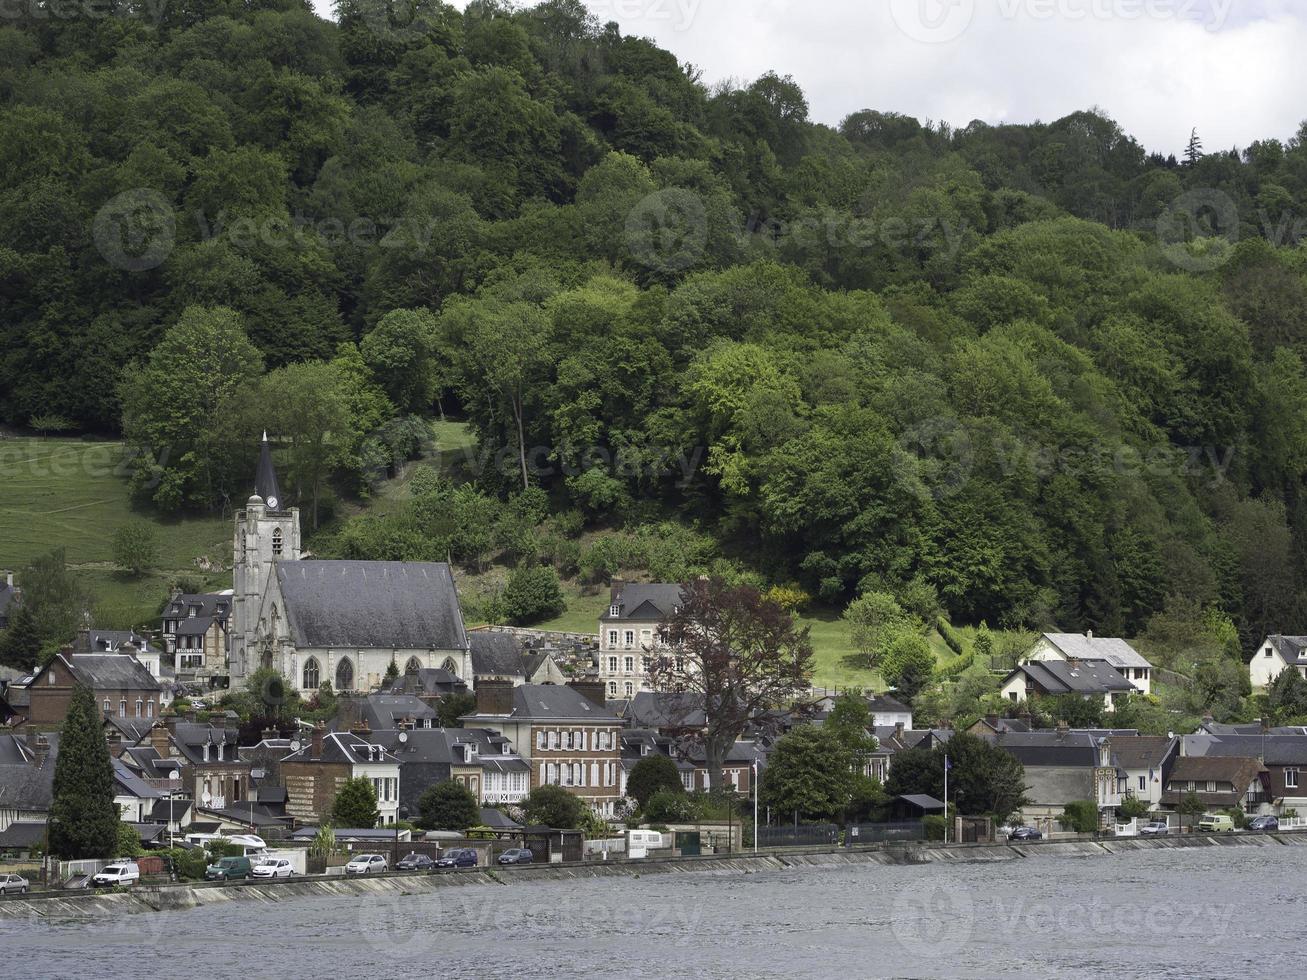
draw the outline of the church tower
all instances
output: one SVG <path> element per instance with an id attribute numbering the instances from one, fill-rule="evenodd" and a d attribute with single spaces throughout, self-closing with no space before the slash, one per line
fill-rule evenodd
<path id="1" fill-rule="evenodd" d="M 245 510 L 236 513 L 233 549 L 234 573 L 234 595 L 231 621 L 229 667 L 233 686 L 243 683 L 260 666 L 257 640 L 259 615 L 264 593 L 275 572 L 274 565 L 280 561 L 298 561 L 301 554 L 299 508 L 284 508 L 266 431 L 263 436 L 255 483 L 255 494 L 250 497 Z"/>

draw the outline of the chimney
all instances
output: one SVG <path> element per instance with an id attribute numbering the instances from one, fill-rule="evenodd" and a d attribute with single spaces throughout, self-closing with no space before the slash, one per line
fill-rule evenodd
<path id="1" fill-rule="evenodd" d="M 360 718 L 350 728 L 351 733 L 362 736 L 366 736 L 370 734 L 370 728 L 366 718 Z"/>
<path id="2" fill-rule="evenodd" d="M 279 734 L 276 729 L 268 727 L 264 729 L 261 734 L 261 739 L 264 741 L 270 741 L 277 738 Z"/>
<path id="3" fill-rule="evenodd" d="M 82 625 L 77 631 L 74 649 L 78 652 L 91 652 L 90 630 L 89 626 Z"/>
<path id="4" fill-rule="evenodd" d="M 1086 639 L 1091 642 L 1093 641 L 1094 635 L 1092 630 L 1086 630 Z"/>
<path id="5" fill-rule="evenodd" d="M 514 686 L 511 681 L 495 679 L 486 679 L 476 682 L 475 694 L 477 703 L 477 713 L 487 715 L 510 715 L 513 709 L 513 692 Z"/>
<path id="6" fill-rule="evenodd" d="M 612 578 L 610 582 L 610 605 L 617 605 L 624 589 L 625 583 L 624 579 L 620 578 Z"/>
<path id="7" fill-rule="evenodd" d="M 894 737 L 901 740 L 905 730 L 903 721 L 899 721 L 895 723 L 894 730 Z"/>
<path id="8" fill-rule="evenodd" d="M 311 736 L 310 749 L 310 759 L 315 760 L 320 759 L 322 755 L 325 727 L 322 721 L 318 721 L 314 726 Z"/>
<path id="9" fill-rule="evenodd" d="M 1065 738 L 1069 732 L 1069 728 L 1068 723 L 1064 720 L 1059 720 L 1056 729 L 1058 739 L 1060 740 Z"/>
<path id="10" fill-rule="evenodd" d="M 43 767 L 49 752 L 49 743 L 47 735 L 39 732 L 29 732 L 26 739 L 28 748 L 34 757 L 34 766 L 38 769 Z"/>
<path id="11" fill-rule="evenodd" d="M 169 729 L 165 726 L 157 724 L 151 728 L 149 735 L 150 744 L 156 751 L 161 758 L 168 758 L 170 753 L 170 736 Z"/>
<path id="12" fill-rule="evenodd" d="M 602 708 L 606 706 L 605 684 L 600 680 L 586 678 L 588 679 L 575 679 L 568 682 L 568 686 L 594 704 Z"/>
<path id="13" fill-rule="evenodd" d="M 129 641 L 119 646 L 118 653 L 135 658 L 139 652 L 137 647 Z"/>

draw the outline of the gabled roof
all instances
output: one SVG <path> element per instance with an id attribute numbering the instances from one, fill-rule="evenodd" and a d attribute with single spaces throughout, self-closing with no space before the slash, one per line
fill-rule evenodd
<path id="1" fill-rule="evenodd" d="M 1270 635 L 1267 640 L 1287 664 L 1298 665 L 1307 665 L 1307 636 Z"/>
<path id="2" fill-rule="evenodd" d="M 84 652 L 116 652 L 121 645 L 129 643 L 136 647 L 138 651 L 148 653 L 152 652 L 149 648 L 149 640 L 134 631 L 100 630 L 89 630 L 85 635 L 90 649 Z"/>
<path id="3" fill-rule="evenodd" d="M 1262 758 L 1267 765 L 1279 766 L 1286 765 L 1307 767 L 1307 735 L 1252 735 L 1239 734 L 1235 735 L 1192 735 L 1183 737 L 1185 757 L 1237 757 Z"/>
<path id="4" fill-rule="evenodd" d="M 238 743 L 239 731 L 233 728 L 221 728 L 202 723 L 183 723 L 177 724 L 172 734 L 172 741 L 189 762 L 201 764 L 210 763 L 240 763 Z M 223 757 L 220 761 L 217 756 L 217 748 L 220 744 L 223 748 Z M 208 761 L 204 757 L 204 748 L 206 744 L 210 746 Z"/>
<path id="5" fill-rule="evenodd" d="M 77 681 L 96 691 L 140 691 L 159 692 L 159 683 L 135 657 L 122 654 L 98 653 L 60 653 L 54 658 L 63 663 Z M 38 680 L 50 667 L 48 663 L 37 675 Z"/>
<path id="6" fill-rule="evenodd" d="M 1113 763 L 1119 768 L 1127 770 L 1160 769 L 1169 758 L 1178 752 L 1179 738 L 1163 736 L 1136 736 L 1134 737 L 1111 738 L 1109 742 Z"/>
<path id="7" fill-rule="evenodd" d="M 0 763 L 0 810 L 10 809 L 22 811 L 49 811 L 52 799 L 53 776 L 58 753 L 59 733 L 48 733 L 49 750 L 42 765 L 37 766 L 35 758 L 28 753 L 22 762 Z"/>
<path id="8" fill-rule="evenodd" d="M 1105 661 L 1115 668 L 1150 668 L 1151 664 L 1128 643 L 1121 638 L 1107 638 L 1075 633 L 1045 633 L 1042 637 L 1068 657 L 1084 661 Z"/>
<path id="9" fill-rule="evenodd" d="M 694 692 L 677 693 L 640 691 L 636 693 L 621 714 L 633 727 L 657 729 L 682 728 L 701 728 L 706 725 L 707 719 L 702 695 Z"/>
<path id="10" fill-rule="evenodd" d="M 605 609 L 600 621 L 636 620 L 658 622 L 670 619 L 681 600 L 682 588 L 681 584 L 663 583 L 626 583 L 614 604 L 618 607 L 618 614 L 614 616 L 611 608 Z"/>
<path id="11" fill-rule="evenodd" d="M 175 629 L 173 635 L 180 636 L 202 636 L 208 633 L 216 621 L 222 623 L 226 620 L 211 616 L 198 616 L 190 618 L 180 620 Z"/>
<path id="12" fill-rule="evenodd" d="M 443 563 L 312 561 L 279 562 L 275 568 L 293 643 L 302 648 L 414 649 L 467 650 L 468 644 L 451 567 Z"/>
<path id="13" fill-rule="evenodd" d="M 514 821 L 501 811 L 497 809 L 483 806 L 480 811 L 482 825 L 491 829 L 499 831 L 516 831 L 522 829 L 522 825 Z"/>
<path id="14" fill-rule="evenodd" d="M 524 647 L 519 638 L 513 634 L 483 630 L 473 630 L 468 635 L 471 650 L 472 668 L 475 676 L 494 676 L 515 677 L 524 675 Z"/>
<path id="15" fill-rule="evenodd" d="M 47 826 L 44 822 L 26 822 L 18 821 L 9 825 L 0 835 L 0 849 L 25 849 L 44 845 Z"/>
<path id="16" fill-rule="evenodd" d="M 146 783 L 142 777 L 119 759 L 112 759 L 116 788 L 120 791 L 118 795 L 125 795 L 146 800 L 158 800 L 163 794 Z"/>
<path id="17" fill-rule="evenodd" d="M 1098 756 L 1096 740 L 1089 732 L 1036 731 L 1023 733 L 1015 732 L 1004 732 L 985 737 L 994 744 L 1010 753 L 1026 766 L 1071 767 L 1096 767 Z"/>
<path id="18" fill-rule="evenodd" d="M 513 689 L 513 707 L 509 716 L 495 716 L 476 713 L 466 716 L 465 721 L 489 721 L 506 717 L 515 720 L 584 722 L 595 723 L 617 723 L 617 716 L 610 709 L 597 705 L 571 687 L 552 685 L 521 685 Z"/>
<path id="19" fill-rule="evenodd" d="M 204 594 L 180 594 L 170 599 L 162 618 L 175 620 L 189 617 L 189 611 L 192 606 L 197 606 L 197 617 L 216 618 L 224 622 L 230 615 L 234 599 L 232 593 L 208 593 Z"/>
<path id="20" fill-rule="evenodd" d="M 466 690 L 466 682 L 443 668 L 422 668 L 415 674 L 405 674 L 398 677 L 392 682 L 390 693 L 395 695 L 408 694 L 432 696 Z"/>
<path id="21" fill-rule="evenodd" d="M 299 751 L 287 755 L 281 762 L 309 762 L 344 763 L 349 765 L 376 764 L 398 764 L 399 760 L 380 745 L 376 745 L 352 733 L 332 732 L 324 734 L 321 756 L 315 760 L 312 756 L 312 738 L 307 739 Z"/>
<path id="22" fill-rule="evenodd" d="M 1251 784 L 1266 770 L 1258 759 L 1237 757 L 1199 757 L 1188 756 L 1178 758 L 1173 765 L 1161 800 L 1168 804 L 1178 803 L 1189 791 L 1178 784 L 1194 781 L 1196 794 L 1203 803 L 1210 806 L 1233 806 L 1238 804 Z M 1210 782 L 1231 784 L 1231 789 L 1208 792 L 1205 785 Z"/>
<path id="23" fill-rule="evenodd" d="M 374 694 L 348 704 L 342 702 L 340 717 L 356 710 L 359 716 L 356 720 L 364 720 L 371 730 L 384 730 L 397 729 L 401 721 L 411 719 L 417 722 L 434 722 L 438 716 L 437 711 L 424 701 L 412 694 Z"/>
<path id="24" fill-rule="evenodd" d="M 1004 679 L 1004 685 L 1017 674 L 1022 673 L 1042 690 L 1052 695 L 1072 693 L 1077 694 L 1104 694 L 1118 692 L 1131 692 L 1137 689 L 1116 670 L 1103 662 L 1088 662 L 1082 661 L 1077 664 L 1056 660 L 1034 661 L 1020 665 Z"/>

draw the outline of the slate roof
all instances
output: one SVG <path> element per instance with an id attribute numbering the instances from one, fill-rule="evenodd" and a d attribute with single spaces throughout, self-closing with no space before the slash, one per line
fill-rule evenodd
<path id="1" fill-rule="evenodd" d="M 1004 679 L 1004 685 L 1017 673 L 1024 673 L 1037 687 L 1051 695 L 1072 693 L 1077 694 L 1104 694 L 1118 692 L 1131 692 L 1137 689 L 1115 669 L 1103 662 L 1081 662 L 1077 665 L 1062 661 L 1033 661 L 1019 666 Z"/>
<path id="2" fill-rule="evenodd" d="M 135 657 L 120 654 L 98 653 L 58 654 L 77 681 L 96 691 L 120 690 L 157 692 L 160 684 Z M 48 666 L 37 675 L 44 673 Z"/>
<path id="3" fill-rule="evenodd" d="M 378 731 L 398 729 L 401 721 L 411 719 L 419 723 L 435 723 L 438 715 L 435 709 L 414 694 L 373 694 L 363 698 L 342 699 L 334 724 L 340 730 L 347 730 L 358 722 L 365 722 L 370 730 Z"/>
<path id="4" fill-rule="evenodd" d="M 1239 805 L 1251 783 L 1266 769 L 1258 759 L 1238 757 L 1187 757 L 1178 758 L 1174 763 L 1162 796 L 1162 803 L 1177 804 L 1189 792 L 1181 785 L 1191 781 L 1196 784 L 1195 793 L 1204 804 L 1215 807 L 1229 807 Z M 1208 781 L 1231 784 L 1233 788 L 1227 791 L 1206 792 L 1205 786 Z M 1180 788 L 1171 789 L 1174 784 Z"/>
<path id="5" fill-rule="evenodd" d="M 1105 661 L 1114 668 L 1151 668 L 1151 664 L 1128 643 L 1121 638 L 1104 638 L 1072 633 L 1044 633 L 1043 637 L 1068 657 L 1086 661 Z"/>
<path id="6" fill-rule="evenodd" d="M 286 610 L 287 621 L 294 643 L 301 648 L 416 649 L 461 650 L 469 647 L 450 566 L 444 563 L 313 561 L 278 562 L 276 571 Z"/>
<path id="7" fill-rule="evenodd" d="M 614 604 L 618 607 L 618 615 L 612 616 L 612 608 L 606 608 L 600 621 L 637 620 L 659 622 L 669 619 L 681 600 L 682 588 L 681 584 L 659 583 L 625 583 Z"/>
<path id="8" fill-rule="evenodd" d="M 1267 641 L 1271 644 L 1287 664 L 1307 665 L 1307 636 L 1295 636 L 1273 635 L 1267 637 Z"/>
<path id="9" fill-rule="evenodd" d="M 210 745 L 208 763 L 240 763 L 238 743 L 239 731 L 233 728 L 221 728 L 202 723 L 183 723 L 177 724 L 172 734 L 172 741 L 190 763 L 204 765 L 204 744 Z M 217 754 L 217 745 L 223 745 L 223 758 L 219 760 Z"/>
<path id="10" fill-rule="evenodd" d="M 166 798 L 156 800 L 150 813 L 151 820 L 155 822 L 187 824 L 186 815 L 193 805 L 191 800 L 184 798 L 177 797 L 170 800 Z"/>
<path id="11" fill-rule="evenodd" d="M 117 795 L 129 795 L 139 799 L 158 800 L 163 794 L 146 783 L 142 777 L 119 759 L 112 759 L 115 780 L 117 787 L 121 792 Z"/>
<path id="12" fill-rule="evenodd" d="M 0 763 L 0 809 L 11 809 L 29 811 L 48 811 L 51 805 L 53 778 L 58 751 L 59 733 L 48 733 L 49 750 L 42 766 L 38 769 L 29 753 L 23 762 Z"/>
<path id="13" fill-rule="evenodd" d="M 654 729 L 673 728 L 703 728 L 707 722 L 702 695 L 691 692 L 681 693 L 640 691 L 630 700 L 622 714 L 633 727 Z"/>
<path id="14" fill-rule="evenodd" d="M 471 650 L 473 672 L 475 676 L 524 676 L 524 647 L 519 638 L 513 634 L 483 630 L 474 630 L 468 634 Z"/>
<path id="15" fill-rule="evenodd" d="M 283 510 L 285 501 L 282 499 L 273 463 L 269 441 L 265 431 L 260 447 L 260 455 L 256 470 L 255 492 L 268 506 L 270 510 L 277 511 Z"/>
<path id="16" fill-rule="evenodd" d="M 204 594 L 181 594 L 171 599 L 163 615 L 163 619 L 176 620 L 189 618 L 189 610 L 191 606 L 198 606 L 197 617 L 216 618 L 224 622 L 230 615 L 234 598 L 231 593 L 208 593 Z"/>
<path id="17" fill-rule="evenodd" d="M 1013 755 L 1026 766 L 1065 767 L 1096 767 L 1098 757 L 1096 739 L 1089 732 L 1075 732 L 1037 731 L 1024 733 L 1014 732 L 1003 732 L 987 737 L 989 741 Z"/>
<path id="18" fill-rule="evenodd" d="M 1109 743 L 1113 762 L 1118 768 L 1129 770 L 1160 769 L 1169 757 L 1178 752 L 1179 742 L 1177 738 L 1162 736 L 1134 736 L 1136 737 L 1112 738 Z"/>
<path id="19" fill-rule="evenodd" d="M 415 674 L 401 675 L 392 682 L 390 693 L 395 695 L 408 694 L 434 696 L 459 691 L 466 690 L 466 682 L 443 668 L 422 668 Z"/>
<path id="20" fill-rule="evenodd" d="M 179 636 L 202 636 L 208 633 L 215 622 L 222 622 L 215 617 L 207 616 L 196 616 L 179 621 L 172 635 Z"/>
<path id="21" fill-rule="evenodd" d="M 513 689 L 513 708 L 507 718 L 537 721 L 581 721 L 594 723 L 619 722 L 616 714 L 610 709 L 597 705 L 571 687 L 552 685 L 521 685 Z M 504 717 L 475 713 L 466 716 L 465 720 L 495 719 Z"/>
<path id="22" fill-rule="evenodd" d="M 382 748 L 379 759 L 369 753 L 373 743 L 351 733 L 331 732 L 324 734 L 321 757 L 317 760 L 312 758 L 312 741 L 311 736 L 305 739 L 300 750 L 287 755 L 282 762 L 311 762 L 315 761 L 344 763 L 351 765 L 360 764 L 378 764 L 383 763 L 398 764 L 399 759 Z"/>
<path id="23" fill-rule="evenodd" d="M 1262 758 L 1267 765 L 1277 766 L 1286 765 L 1307 766 L 1307 735 L 1240 735 L 1192 735 L 1183 737 L 1186 757 L 1237 757 Z"/>
<path id="24" fill-rule="evenodd" d="M 501 811 L 495 808 L 483 807 L 480 811 L 482 825 L 498 831 L 517 831 L 522 829 L 522 825 L 514 821 Z"/>
<path id="25" fill-rule="evenodd" d="M 89 646 L 89 652 L 115 652 L 123 644 L 130 643 L 142 652 L 150 653 L 149 640 L 133 631 L 97 630 L 90 630 L 86 635 Z"/>
<path id="26" fill-rule="evenodd" d="M 11 824 L 0 835 L 0 849 L 27 849 L 37 846 L 45 846 L 46 823 L 17 821 Z"/>

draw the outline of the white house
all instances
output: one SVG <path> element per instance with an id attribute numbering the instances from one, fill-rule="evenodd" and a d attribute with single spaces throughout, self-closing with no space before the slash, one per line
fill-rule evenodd
<path id="1" fill-rule="evenodd" d="M 1152 664 L 1123 639 L 1095 637 L 1092 632 L 1084 634 L 1043 633 L 1024 658 L 1024 662 L 1056 660 L 1105 663 L 1118 672 L 1143 694 L 1150 694 Z"/>
<path id="2" fill-rule="evenodd" d="M 681 585 L 665 583 L 627 583 L 619 578 L 611 582 L 609 607 L 599 620 L 600 646 L 598 657 L 599 675 L 609 699 L 630 699 L 640 692 L 652 690 L 648 674 L 655 656 L 662 656 L 665 648 L 659 637 L 659 626 L 673 616 L 681 600 Z"/>
<path id="3" fill-rule="evenodd" d="M 1249 664 L 1251 686 L 1255 690 L 1265 690 L 1287 668 L 1293 666 L 1302 676 L 1307 677 L 1307 636 L 1293 636 L 1269 635 L 1256 652 Z"/>
<path id="4" fill-rule="evenodd" d="M 1019 665 L 1003 681 L 1000 688 L 1002 696 L 1015 703 L 1046 697 L 1065 695 L 1075 695 L 1087 700 L 1101 698 L 1106 712 L 1114 711 L 1116 703 L 1137 690 L 1131 682 L 1105 663 L 1051 660 L 1033 661 Z"/>

